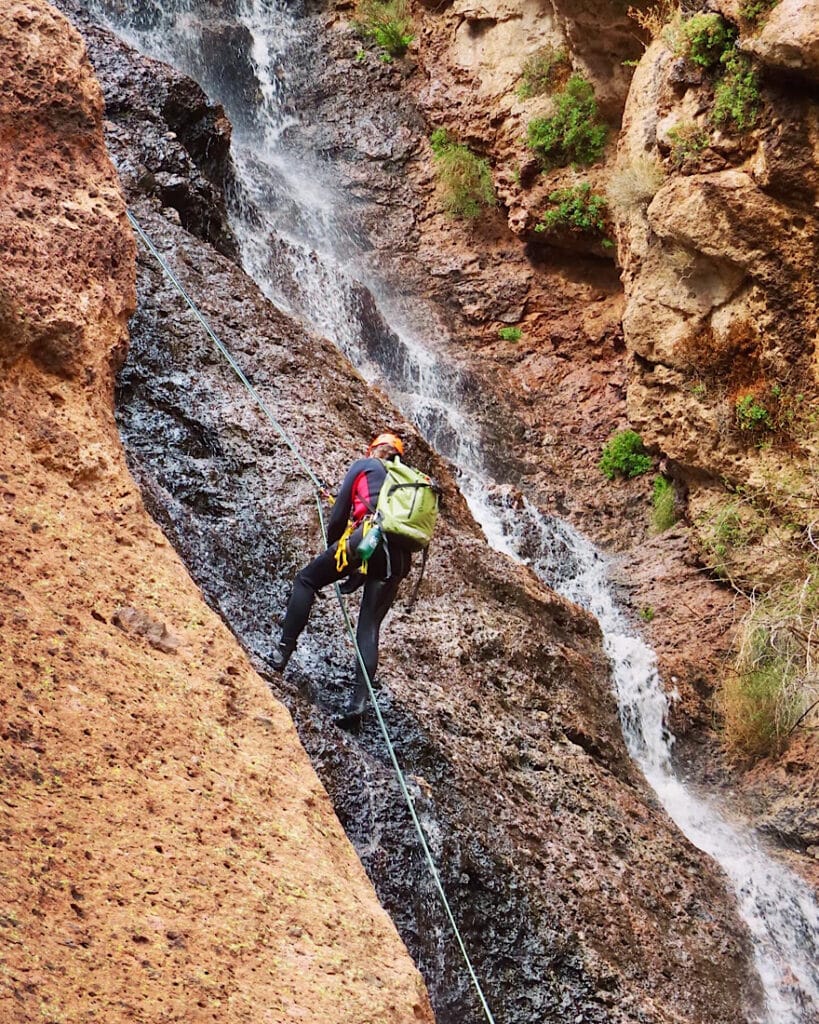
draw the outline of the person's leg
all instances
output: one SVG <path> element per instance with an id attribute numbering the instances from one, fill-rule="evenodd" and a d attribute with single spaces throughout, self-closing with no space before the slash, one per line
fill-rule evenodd
<path id="1" fill-rule="evenodd" d="M 281 630 L 280 640 L 269 656 L 269 664 L 276 672 L 284 670 L 295 648 L 297 639 L 307 624 L 318 590 L 345 577 L 358 563 L 356 558 L 341 571 L 337 570 L 336 555 L 337 544 L 334 544 L 316 557 L 296 575 Z"/>
<path id="2" fill-rule="evenodd" d="M 409 570 L 409 555 L 403 551 L 396 552 L 391 549 L 391 561 L 392 575 L 387 579 L 366 578 L 358 620 L 356 640 L 370 681 L 374 681 L 378 664 L 380 631 L 384 617 L 393 604 L 401 583 Z M 356 657 L 356 681 L 352 699 L 344 717 L 348 719 L 360 715 L 365 707 L 368 695 L 367 683 L 360 662 Z"/>

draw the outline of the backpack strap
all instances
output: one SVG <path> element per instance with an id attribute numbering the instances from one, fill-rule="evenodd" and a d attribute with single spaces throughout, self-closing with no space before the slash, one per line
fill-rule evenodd
<path id="1" fill-rule="evenodd" d="M 407 606 L 407 612 L 412 611 L 413 608 L 417 600 L 420 587 L 427 561 L 429 546 L 423 548 L 422 556 L 421 569 L 415 584 Z"/>

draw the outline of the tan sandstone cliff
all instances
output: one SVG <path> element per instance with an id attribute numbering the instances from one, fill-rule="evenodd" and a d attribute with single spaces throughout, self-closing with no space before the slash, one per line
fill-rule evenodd
<path id="1" fill-rule="evenodd" d="M 102 100 L 78 34 L 44 2 L 0 2 L 0 132 L 3 142 L 0 193 L 0 554 L 0 701 L 2 776 L 0 783 L 0 1018 L 4 1021 L 315 1021 L 400 1022 L 433 1019 L 424 987 L 347 840 L 281 706 L 273 700 L 148 515 L 124 463 L 112 414 L 112 378 L 127 345 L 126 321 L 134 306 L 135 251 L 120 190 L 102 142 Z"/>

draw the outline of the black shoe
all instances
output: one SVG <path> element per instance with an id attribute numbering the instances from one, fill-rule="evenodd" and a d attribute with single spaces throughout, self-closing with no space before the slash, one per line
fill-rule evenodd
<path id="1" fill-rule="evenodd" d="M 352 728 L 356 727 L 360 724 L 366 704 L 366 700 L 357 700 L 353 699 L 342 715 L 335 717 L 334 722 L 341 728 Z"/>
<path id="2" fill-rule="evenodd" d="M 267 659 L 269 667 L 276 672 L 283 673 L 295 648 L 295 642 L 286 642 L 282 641 L 271 651 Z"/>
<path id="3" fill-rule="evenodd" d="M 357 733 L 361 725 L 363 710 L 351 709 L 340 715 L 334 717 L 333 721 L 336 726 L 347 731 Z"/>

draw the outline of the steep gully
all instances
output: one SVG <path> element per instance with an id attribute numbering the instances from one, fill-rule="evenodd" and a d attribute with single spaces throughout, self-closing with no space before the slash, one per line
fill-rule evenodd
<path id="1" fill-rule="evenodd" d="M 504 486 L 492 483 L 484 452 L 493 446 L 491 424 L 483 423 L 468 397 L 468 383 L 417 340 L 428 326 L 409 316 L 368 263 L 353 223 L 341 224 L 335 211 L 341 206 L 327 181 L 327 169 L 315 168 L 310 176 L 294 164 L 283 141 L 295 123 L 274 66 L 290 61 L 303 43 L 304 26 L 287 11 L 249 3 L 238 8 L 236 21 L 253 45 L 245 56 L 256 77 L 261 98 L 250 116 L 233 118 L 239 129 L 233 151 L 237 178 L 232 222 L 246 268 L 272 299 L 331 337 L 373 384 L 384 386 L 407 417 L 413 420 L 430 443 L 459 469 L 460 484 L 474 514 L 494 547 L 529 563 L 548 583 L 594 613 L 602 627 L 616 689 L 627 747 L 667 809 L 689 838 L 721 864 L 732 884 L 753 939 L 756 963 L 765 991 L 767 1020 L 794 1024 L 808 1020 L 819 1001 L 819 913 L 808 892 L 763 852 L 753 837 L 731 825 L 707 799 L 695 797 L 675 776 L 671 763 L 671 739 L 666 728 L 667 706 L 652 654 L 633 633 L 612 600 L 604 560 L 569 526 L 542 514 Z M 195 74 L 231 106 L 223 84 L 209 79 L 209 69 L 191 56 L 199 53 L 195 19 L 185 19 L 181 10 L 172 34 L 156 25 L 136 36 L 142 47 Z"/>

